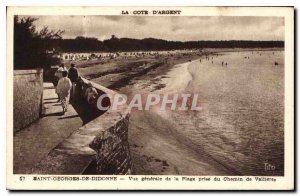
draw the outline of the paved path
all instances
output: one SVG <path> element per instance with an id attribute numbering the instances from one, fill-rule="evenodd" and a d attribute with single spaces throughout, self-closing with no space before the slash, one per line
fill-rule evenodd
<path id="1" fill-rule="evenodd" d="M 56 101 L 58 101 L 56 93 L 52 83 L 44 83 L 44 91 L 43 98 L 45 110 L 45 114 L 44 117 L 35 122 L 28 127 L 22 130 L 15 134 L 14 139 L 13 147 L 14 155 L 14 174 L 29 174 L 37 163 L 43 159 L 53 148 L 75 131 L 83 125 L 81 118 L 70 104 L 67 112 L 63 115 L 61 105 Z"/>

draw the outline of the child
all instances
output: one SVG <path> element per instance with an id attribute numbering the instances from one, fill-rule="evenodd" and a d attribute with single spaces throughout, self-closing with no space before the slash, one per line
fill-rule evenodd
<path id="1" fill-rule="evenodd" d="M 67 112 L 69 102 L 70 94 L 70 89 L 72 88 L 72 84 L 69 78 L 67 78 L 68 72 L 66 71 L 62 71 L 62 77 L 58 82 L 57 89 L 57 93 L 59 96 L 61 103 L 62 103 L 63 113 Z"/>

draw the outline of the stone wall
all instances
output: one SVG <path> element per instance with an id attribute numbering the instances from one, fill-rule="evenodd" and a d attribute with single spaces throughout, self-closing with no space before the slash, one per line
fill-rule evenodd
<path id="1" fill-rule="evenodd" d="M 132 170 L 132 165 L 129 148 L 128 137 L 128 127 L 130 114 L 127 107 L 120 107 L 116 112 L 109 109 L 104 113 L 90 121 L 76 131 L 68 138 L 62 142 L 51 151 L 46 158 L 41 161 L 35 168 L 33 171 L 34 174 L 112 174 L 131 174 Z M 99 95 L 105 93 L 113 96 L 117 93 L 97 84 L 92 82 L 91 81 L 92 86 L 97 89 Z M 83 79 L 84 83 L 83 91 L 87 88 L 89 81 Z M 89 104 L 88 107 L 92 107 L 91 111 L 97 109 L 95 104 Z M 104 106 L 110 104 L 111 100 L 108 101 L 104 99 Z M 76 96 L 83 96 L 85 92 L 78 92 Z"/>
<path id="2" fill-rule="evenodd" d="M 116 122 L 114 126 L 112 126 L 105 131 L 98 135 L 92 142 L 89 146 L 96 151 L 96 166 L 97 164 L 96 173 L 99 174 L 132 174 L 132 165 L 130 153 L 129 148 L 128 137 L 129 113 L 121 118 Z"/>
<path id="3" fill-rule="evenodd" d="M 24 128 L 29 125 L 40 117 L 42 111 L 43 79 L 43 69 L 36 69 L 34 70 L 14 70 L 13 83 L 14 81 L 13 92 L 13 129 L 14 133 Z"/>

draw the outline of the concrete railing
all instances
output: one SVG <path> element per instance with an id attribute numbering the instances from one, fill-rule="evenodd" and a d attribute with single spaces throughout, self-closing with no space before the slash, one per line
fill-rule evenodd
<path id="1" fill-rule="evenodd" d="M 39 163 L 37 165 L 33 171 L 34 174 L 115 174 L 132 174 L 132 165 L 129 148 L 128 137 L 128 129 L 130 112 L 126 106 L 123 106 L 114 111 L 109 108 L 106 112 L 87 123 L 58 145 Z M 85 99 L 84 92 L 88 87 L 88 83 L 91 83 L 93 88 L 97 90 L 99 96 L 104 93 L 113 97 L 117 93 L 113 91 L 95 83 L 83 79 L 83 83 L 80 89 L 81 92 L 75 94 Z M 110 98 L 102 99 L 103 103 L 103 106 L 109 106 L 111 102 Z M 95 102 L 94 104 L 89 104 L 93 111 L 97 110 Z"/>

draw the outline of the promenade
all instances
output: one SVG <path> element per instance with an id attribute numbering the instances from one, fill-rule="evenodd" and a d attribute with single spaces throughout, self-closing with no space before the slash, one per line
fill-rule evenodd
<path id="1" fill-rule="evenodd" d="M 44 83 L 43 97 L 44 109 L 44 113 L 42 118 L 37 121 L 33 123 L 28 127 L 20 131 L 15 134 L 13 139 L 14 167 L 14 174 L 30 174 L 34 168 L 36 164 L 42 160 L 47 154 L 61 142 L 68 137 L 75 131 L 83 125 L 83 121 L 82 120 L 71 104 L 70 104 L 67 112 L 63 115 L 61 105 L 58 100 L 54 87 L 52 83 Z"/>

